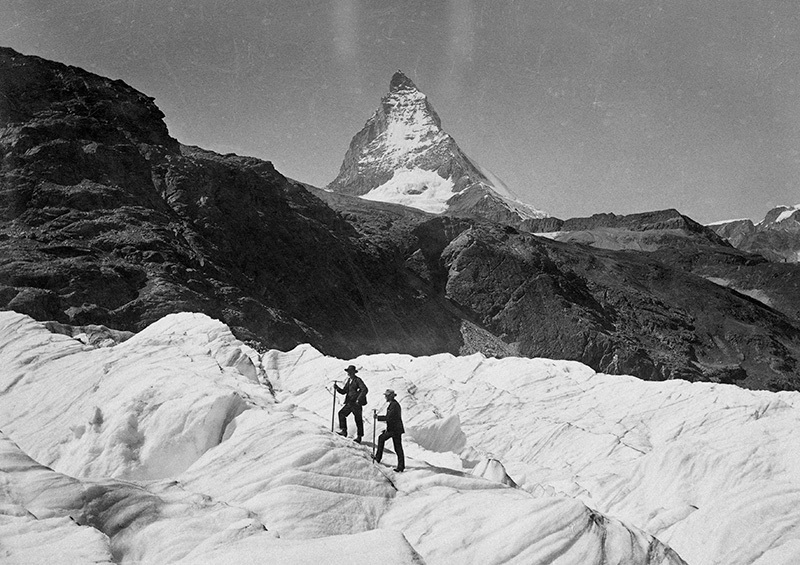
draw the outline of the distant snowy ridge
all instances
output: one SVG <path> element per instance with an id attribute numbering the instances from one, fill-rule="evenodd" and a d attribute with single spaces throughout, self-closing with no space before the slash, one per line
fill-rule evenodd
<path id="1" fill-rule="evenodd" d="M 800 261 L 800 205 L 792 206 L 777 206 L 769 210 L 762 221 L 755 223 L 749 219 L 732 220 L 716 222 L 706 225 L 724 238 L 732 245 L 740 250 L 760 255 L 772 262 L 783 262 L 796 263 Z"/>
<path id="2" fill-rule="evenodd" d="M 727 224 L 731 223 L 746 222 L 752 222 L 751 218 L 740 218 L 736 219 L 721 220 L 704 224 L 706 226 L 714 226 Z"/>
<path id="3" fill-rule="evenodd" d="M 748 222 L 752 223 L 757 227 L 765 227 L 771 224 L 777 224 L 792 218 L 793 215 L 800 210 L 800 204 L 791 206 L 783 205 L 773 207 L 765 218 L 759 222 L 755 223 L 749 218 L 744 218 L 721 220 L 704 224 L 707 226 L 717 226 L 726 224 L 730 224 L 742 222 Z M 795 220 L 799 222 L 800 220 Z"/>
<path id="4" fill-rule="evenodd" d="M 164 563 L 259 563 L 267 556 L 277 563 L 487 564 L 553 562 L 579 565 L 607 558 L 620 563 L 662 565 L 683 563 L 672 551 L 644 532 L 590 509 L 576 499 L 510 488 L 500 460 L 475 458 L 474 476 L 449 449 L 467 444 L 457 418 L 440 420 L 417 409 L 403 390 L 407 426 L 436 452 L 420 446 L 411 430 L 406 437 L 409 466 L 405 474 L 391 472 L 392 452 L 386 466 L 370 462 L 370 446 L 337 436 L 329 431 L 331 409 L 330 382 L 341 377 L 345 362 L 303 347 L 289 353 L 269 352 L 262 357 L 235 340 L 225 326 L 200 314 L 170 315 L 125 342 L 112 347 L 95 348 L 67 336 L 48 332 L 42 324 L 10 311 L 0 315 L 0 430 L 0 529 L 5 557 L 16 563 L 49 563 L 63 555 L 72 563 Z M 381 370 L 390 369 L 393 357 L 377 357 L 375 368 L 360 367 L 372 390 L 365 414 L 381 408 Z M 458 464 L 449 469 L 425 462 L 430 456 Z M 422 368 L 439 359 L 421 360 Z M 367 416 L 368 439 L 373 427 Z"/>

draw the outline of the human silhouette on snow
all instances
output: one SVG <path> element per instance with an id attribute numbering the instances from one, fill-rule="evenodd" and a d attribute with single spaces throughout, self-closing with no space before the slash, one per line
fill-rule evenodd
<path id="1" fill-rule="evenodd" d="M 397 458 L 397 465 L 393 471 L 400 472 L 404 471 L 405 466 L 404 453 L 402 445 L 401 436 L 405 432 L 401 416 L 401 408 L 399 404 L 395 399 L 396 395 L 392 389 L 387 389 L 384 393 L 384 397 L 389 404 L 385 415 L 376 415 L 378 421 L 386 422 L 386 429 L 378 436 L 377 451 L 375 457 L 376 462 L 380 462 L 382 458 L 385 442 L 390 438 L 392 438 L 395 451 Z"/>
<path id="2" fill-rule="evenodd" d="M 348 378 L 343 387 L 339 387 L 338 384 L 334 383 L 335 390 L 340 393 L 345 395 L 344 405 L 338 413 L 339 425 L 339 429 L 338 434 L 347 437 L 347 416 L 352 413 L 355 419 L 357 430 L 356 442 L 360 443 L 363 435 L 363 430 L 362 407 L 366 402 L 366 398 L 368 389 L 363 380 L 356 375 L 357 371 L 356 366 L 350 365 L 344 370 L 348 373 Z"/>

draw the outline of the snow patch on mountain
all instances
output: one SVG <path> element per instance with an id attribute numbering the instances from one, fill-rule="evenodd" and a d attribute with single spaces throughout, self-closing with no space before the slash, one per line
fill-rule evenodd
<path id="1" fill-rule="evenodd" d="M 435 172 L 415 167 L 411 169 L 396 169 L 393 176 L 390 180 L 360 197 L 367 200 L 380 201 L 405 205 L 433 213 L 441 213 L 447 210 L 447 202 L 453 195 L 453 183 L 451 179 L 444 179 Z"/>
<path id="2" fill-rule="evenodd" d="M 795 206 L 786 206 L 784 211 L 780 213 L 774 221 L 775 223 L 779 223 L 790 218 L 796 212 L 800 210 L 800 204 Z"/>
<path id="3" fill-rule="evenodd" d="M 402 90 L 402 96 L 394 93 L 385 99 L 384 106 L 388 111 L 390 117 L 387 122 L 385 132 L 373 142 L 382 148 L 382 159 L 391 158 L 397 164 L 404 162 L 410 153 L 419 153 L 424 152 L 426 148 L 437 144 L 450 137 L 443 132 L 426 106 L 426 96 L 417 90 Z"/>
<path id="4" fill-rule="evenodd" d="M 736 219 L 732 219 L 722 220 L 711 222 L 703 224 L 708 227 L 722 225 L 731 223 L 746 222 L 752 222 L 752 220 L 748 218 L 740 218 Z"/>

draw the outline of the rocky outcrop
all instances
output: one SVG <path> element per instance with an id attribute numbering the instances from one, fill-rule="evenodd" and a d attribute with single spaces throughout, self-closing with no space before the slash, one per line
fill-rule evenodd
<path id="1" fill-rule="evenodd" d="M 708 227 L 735 247 L 737 247 L 746 239 L 756 231 L 755 224 L 749 219 L 741 219 L 715 224 L 710 224 Z"/>

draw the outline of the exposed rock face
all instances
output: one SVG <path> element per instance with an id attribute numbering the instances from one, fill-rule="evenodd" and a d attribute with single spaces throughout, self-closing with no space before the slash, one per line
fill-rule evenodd
<path id="1" fill-rule="evenodd" d="M 738 251 L 673 210 L 636 219 L 606 216 L 604 220 L 574 221 L 575 227 L 614 230 L 646 238 L 653 251 L 607 250 L 541 238 L 506 225 L 464 217 L 444 216 L 305 186 L 285 178 L 269 162 L 182 146 L 169 136 L 153 101 L 124 84 L 4 48 L 0 53 L 0 98 L 3 110 L 0 135 L 0 305 L 45 320 L 77 326 L 103 325 L 114 331 L 136 331 L 168 313 L 187 310 L 205 313 L 230 325 L 238 336 L 264 347 L 288 349 L 306 341 L 326 353 L 344 357 L 373 352 L 518 354 L 580 360 L 600 371 L 631 374 L 648 379 L 681 378 L 730 382 L 750 387 L 799 390 L 800 334 L 797 321 L 748 296 L 707 280 L 731 269 L 768 263 L 763 258 Z M 398 93 L 412 87 L 400 76 L 393 86 Z"/>
<path id="2" fill-rule="evenodd" d="M 379 107 L 363 128 L 352 140 L 337 178 L 328 185 L 328 189 L 339 193 L 365 197 L 374 200 L 402 203 L 431 212 L 481 217 L 516 225 L 526 218 L 543 217 L 547 215 L 517 201 L 497 179 L 492 179 L 460 150 L 453 138 L 442 129 L 441 120 L 427 99 L 407 76 L 398 71 L 391 79 L 389 93 L 382 99 Z"/>
<path id="3" fill-rule="evenodd" d="M 727 222 L 709 225 L 708 227 L 735 247 L 737 247 L 749 236 L 756 232 L 755 224 L 749 219 L 742 219 Z"/>
<path id="4" fill-rule="evenodd" d="M 611 213 L 596 214 L 590 217 L 561 220 L 550 218 L 529 220 L 524 224 L 525 230 L 537 233 L 557 232 L 550 237 L 559 241 L 589 244 L 599 248 L 610 249 L 652 250 L 662 248 L 667 242 L 673 245 L 677 244 L 677 240 L 689 238 L 693 241 L 704 241 L 713 245 L 728 246 L 729 244 L 712 230 L 673 209 L 664 210 L 626 215 L 618 215 Z"/>
<path id="5" fill-rule="evenodd" d="M 731 382 L 749 380 L 750 386 L 764 386 L 797 380 L 792 376 L 800 351 L 800 332 L 786 317 L 678 268 L 674 268 L 646 254 L 597 250 L 589 252 L 584 248 L 545 242 L 524 234 L 513 234 L 474 227 L 450 242 L 442 254 L 449 272 L 445 290 L 451 299 L 484 315 L 480 321 L 497 335 L 514 336 L 523 355 L 577 359 L 606 372 L 640 375 L 655 379 L 671 378 L 710 379 Z"/>
<path id="6" fill-rule="evenodd" d="M 780 206 L 769 211 L 762 222 L 754 224 L 748 219 L 713 224 L 709 226 L 719 235 L 729 241 L 731 245 L 748 252 L 760 254 L 772 262 L 787 262 L 796 263 L 800 262 L 800 206 Z"/>

